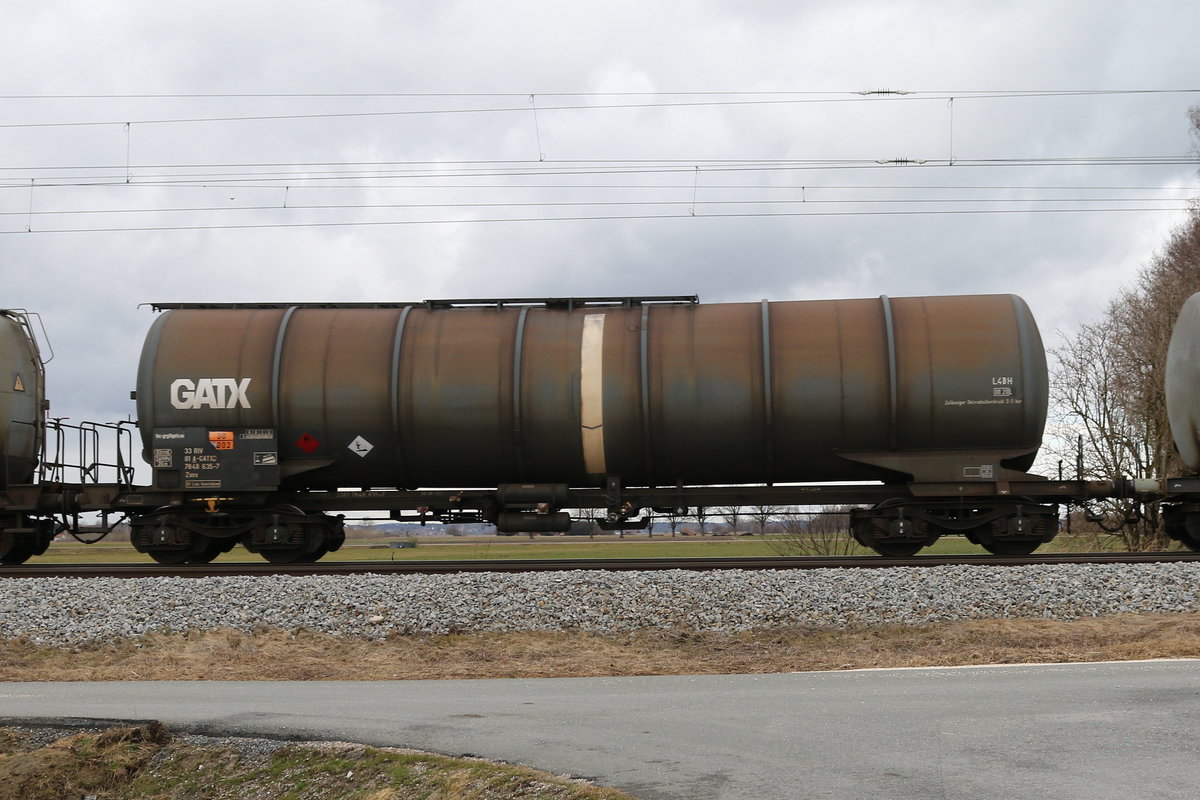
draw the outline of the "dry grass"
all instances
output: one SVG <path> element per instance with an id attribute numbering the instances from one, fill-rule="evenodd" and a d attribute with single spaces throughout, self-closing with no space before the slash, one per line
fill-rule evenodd
<path id="1" fill-rule="evenodd" d="M 52 729 L 0 728 L 0 800 L 60 800 L 64 798 L 104 798 L 110 800 L 196 800 L 201 797 L 228 800 L 299 800 L 303 798 L 397 800 L 632 800 L 627 793 L 522 767 L 467 758 L 453 758 L 413 751 L 341 743 L 291 744 L 266 753 L 243 750 L 236 739 L 201 747 L 171 736 L 160 723 L 77 733 Z"/>
<path id="2" fill-rule="evenodd" d="M 1200 615 L 1134 615 L 1063 622 L 1047 620 L 978 620 L 916 627 L 899 625 L 843 630 L 800 628 L 732 635 L 677 630 L 610 635 L 587 633 L 533 633 L 400 636 L 376 642 L 308 633 L 292 634 L 266 630 L 251 634 L 228 631 L 182 635 L 151 635 L 139 640 L 74 649 L 49 648 L 18 640 L 0 643 L 0 672 L 8 681 L 95 680 L 363 680 L 758 673 L 863 668 L 1200 657 Z"/>
<path id="3" fill-rule="evenodd" d="M 59 800 L 66 797 L 96 796 L 100 792 L 106 793 L 128 783 L 170 739 L 164 727 L 157 722 L 138 728 L 114 728 L 98 734 L 82 733 L 65 737 L 43 747 L 23 748 L 19 739 L 12 730 L 5 730 L 5 746 L 0 756 L 0 800 Z"/>

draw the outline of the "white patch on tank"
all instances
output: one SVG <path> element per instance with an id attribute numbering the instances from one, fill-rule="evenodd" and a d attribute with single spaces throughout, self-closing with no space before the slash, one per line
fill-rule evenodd
<path id="1" fill-rule="evenodd" d="M 365 457 L 370 452 L 374 449 L 374 445 L 360 435 L 359 435 L 348 445 L 348 449 L 355 453 L 361 457 Z"/>
<path id="2" fill-rule="evenodd" d="M 581 434 L 585 467 L 587 474 L 599 475 L 606 473 L 603 421 L 603 341 L 605 314 L 589 314 L 585 316 L 581 340 L 580 397 Z"/>

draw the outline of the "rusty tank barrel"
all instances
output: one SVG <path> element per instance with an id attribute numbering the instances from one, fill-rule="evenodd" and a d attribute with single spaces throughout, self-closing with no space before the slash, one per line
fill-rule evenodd
<path id="1" fill-rule="evenodd" d="M 138 414 L 148 462 L 153 463 L 155 431 L 196 429 L 276 437 L 282 479 L 304 487 L 493 487 L 511 482 L 598 486 L 614 475 L 627 487 L 855 480 L 990 480 L 1028 469 L 1039 447 L 1046 414 L 1047 376 L 1042 343 L 1027 304 L 1010 295 L 713 304 L 697 304 L 694 298 L 596 298 L 587 300 L 433 301 L 410 304 L 289 305 L 285 304 L 167 305 L 147 336 L 138 374 Z"/>

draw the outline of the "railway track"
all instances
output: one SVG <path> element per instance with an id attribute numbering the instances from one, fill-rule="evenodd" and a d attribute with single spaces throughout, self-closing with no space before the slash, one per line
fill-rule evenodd
<path id="1" fill-rule="evenodd" d="M 1187 550 L 1149 553 L 1082 553 L 1015 556 L 974 555 L 923 555 L 901 558 L 868 556 L 632 558 L 541 559 L 327 562 L 285 565 L 254 562 L 237 562 L 197 565 L 170 566 L 155 564 L 27 564 L 0 569 L 0 578 L 90 577 L 179 577 L 382 574 L 432 574 L 466 572 L 515 572 L 583 570 L 625 571 L 682 569 L 691 571 L 914 567 L 931 567 L 955 565 L 997 566 L 1022 566 L 1038 564 L 1096 564 L 1188 562 L 1200 561 L 1200 553 Z"/>

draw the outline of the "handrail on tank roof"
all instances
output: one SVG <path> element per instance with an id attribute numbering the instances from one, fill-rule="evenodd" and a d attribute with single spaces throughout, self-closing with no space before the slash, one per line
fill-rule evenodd
<path id="1" fill-rule="evenodd" d="M 381 309 L 420 306 L 440 309 L 474 307 L 517 307 L 540 306 L 569 309 L 587 307 L 630 307 L 655 304 L 682 304 L 695 305 L 699 303 L 698 295 L 670 296 L 591 297 L 573 298 L 505 298 L 483 299 L 436 299 L 408 302 L 244 302 L 213 303 L 201 302 L 153 302 L 139 304 L 139 308 L 149 306 L 154 312 L 181 309 L 272 309 L 295 308 L 332 309 L 374 308 Z"/>

